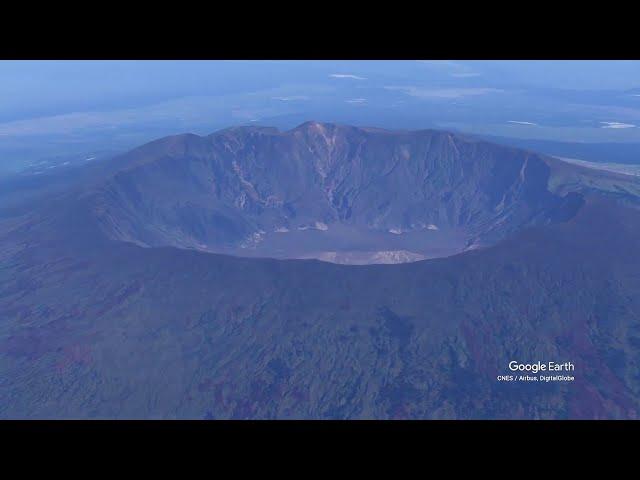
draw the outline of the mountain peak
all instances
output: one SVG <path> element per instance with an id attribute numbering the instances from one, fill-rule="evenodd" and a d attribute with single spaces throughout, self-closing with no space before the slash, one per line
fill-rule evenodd
<path id="1" fill-rule="evenodd" d="M 297 132 L 316 133 L 324 135 L 329 133 L 333 133 L 339 131 L 358 130 L 358 127 L 351 126 L 338 124 L 330 122 L 325 122 L 315 121 L 311 120 L 303 123 L 289 131 L 292 132 Z"/>
<path id="2" fill-rule="evenodd" d="M 338 125 L 328 122 L 323 122 L 312 120 L 304 122 L 293 129 L 293 130 L 322 129 L 330 128 L 334 128 Z"/>
<path id="3" fill-rule="evenodd" d="M 278 128 L 270 126 L 250 125 L 239 125 L 222 129 L 212 133 L 207 137 L 213 137 L 217 135 L 228 133 L 254 133 L 273 134 L 277 134 L 281 132 L 278 129 Z"/>

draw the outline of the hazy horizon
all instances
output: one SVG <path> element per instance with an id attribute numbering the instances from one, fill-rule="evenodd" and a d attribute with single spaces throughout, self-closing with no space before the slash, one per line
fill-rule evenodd
<path id="1" fill-rule="evenodd" d="M 308 120 L 397 129 L 435 128 L 503 138 L 586 143 L 640 143 L 640 61 L 415 61 L 2 61 L 0 65 L 0 172 L 17 171 L 36 162 L 57 158 L 120 152 L 162 136 L 188 132 L 204 135 L 229 126 L 256 124 L 288 129 Z"/>

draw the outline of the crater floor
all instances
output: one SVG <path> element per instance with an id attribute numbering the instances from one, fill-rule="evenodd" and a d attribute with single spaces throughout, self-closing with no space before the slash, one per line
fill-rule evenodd
<path id="1" fill-rule="evenodd" d="M 309 227 L 300 227 L 293 229 L 282 227 L 269 231 L 262 230 L 248 237 L 237 247 L 222 248 L 214 245 L 199 244 L 193 247 L 199 250 L 215 253 L 221 253 L 244 257 L 265 257 L 283 259 L 315 259 L 326 262 L 355 265 L 408 263 L 433 258 L 450 256 L 469 249 L 471 244 L 470 235 L 465 230 L 441 229 L 434 225 L 407 231 L 396 229 L 392 231 L 383 231 L 345 225 L 337 223 L 327 225 L 319 222 Z"/>

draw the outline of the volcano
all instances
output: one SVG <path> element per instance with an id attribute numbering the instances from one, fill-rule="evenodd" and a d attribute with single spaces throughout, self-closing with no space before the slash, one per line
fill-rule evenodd
<path id="1" fill-rule="evenodd" d="M 638 418 L 640 411 L 640 272 L 640 183 L 637 177 L 566 163 L 558 159 L 440 131 L 393 131 L 309 122 L 288 131 L 255 127 L 230 128 L 208 136 L 182 135 L 163 138 L 105 162 L 98 175 L 86 175 L 69 187 L 3 212 L 0 218 L 0 418 L 449 418 Z M 514 361 L 520 364 L 553 363 L 575 365 L 572 382 L 502 382 Z"/>

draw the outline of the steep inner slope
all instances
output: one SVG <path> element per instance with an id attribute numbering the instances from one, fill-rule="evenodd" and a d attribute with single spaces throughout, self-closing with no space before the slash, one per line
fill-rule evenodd
<path id="1" fill-rule="evenodd" d="M 86 195 L 84 201 L 89 202 L 103 231 L 112 238 L 145 246 L 174 246 L 235 255 L 286 258 L 313 258 L 340 263 L 394 263 L 446 256 L 495 242 L 527 226 L 568 219 L 580 207 L 575 198 L 548 191 L 551 168 L 543 156 L 440 131 L 389 131 L 309 122 L 284 133 L 271 128 L 240 127 L 220 131 L 206 137 L 187 135 L 165 138 L 139 148 L 117 159 L 122 167 L 115 175 Z"/>

